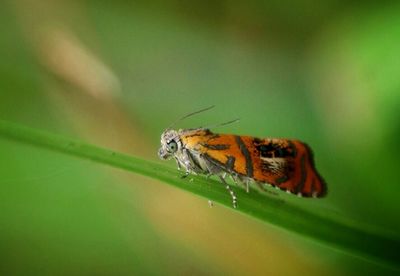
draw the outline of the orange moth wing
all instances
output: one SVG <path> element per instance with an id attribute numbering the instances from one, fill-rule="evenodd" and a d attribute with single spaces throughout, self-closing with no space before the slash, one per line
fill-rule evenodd
<path id="1" fill-rule="evenodd" d="M 326 193 L 326 184 L 315 168 L 312 152 L 308 145 L 298 140 L 280 139 L 260 139 L 249 136 L 243 136 L 224 134 L 215 134 L 205 129 L 200 129 L 196 130 L 190 130 L 181 136 L 182 142 L 187 149 L 198 153 L 204 158 L 211 162 L 227 173 L 236 175 L 241 179 L 251 179 L 259 183 L 267 183 L 286 191 L 306 197 L 323 197 Z"/>

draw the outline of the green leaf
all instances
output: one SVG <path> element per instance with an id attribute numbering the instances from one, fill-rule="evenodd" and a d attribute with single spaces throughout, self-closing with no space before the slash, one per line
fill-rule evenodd
<path id="1" fill-rule="evenodd" d="M 338 249 L 349 254 L 400 270 L 400 258 L 398 253 L 400 248 L 400 238 L 396 235 L 385 232 L 338 215 L 332 212 L 323 212 L 305 210 L 275 197 L 268 197 L 256 191 L 246 193 L 244 189 L 232 186 L 238 197 L 239 206 L 235 211 L 239 212 L 304 236 L 333 248 Z M 161 164 L 135 157 L 126 155 L 77 141 L 58 135 L 30 128 L 5 121 L 0 121 L 0 136 L 23 143 L 29 144 L 75 156 L 81 158 L 123 169 L 159 180 L 213 201 L 233 209 L 231 199 L 225 188 L 220 182 L 200 176 L 193 176 L 182 180 L 182 173 Z"/>

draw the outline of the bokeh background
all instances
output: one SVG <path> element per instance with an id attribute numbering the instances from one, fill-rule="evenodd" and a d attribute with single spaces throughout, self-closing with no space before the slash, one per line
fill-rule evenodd
<path id="1" fill-rule="evenodd" d="M 5 0 L 0 5 L 0 119 L 42 129 L 150 160 L 157 160 L 160 133 L 179 116 L 215 104 L 215 109 L 180 123 L 181 128 L 210 125 L 238 118 L 240 122 L 215 131 L 259 136 L 286 137 L 302 139 L 312 145 L 316 156 L 317 167 L 328 183 L 329 193 L 327 198 L 315 201 L 307 206 L 335 213 L 358 222 L 398 233 L 400 228 L 398 195 L 400 191 L 398 174 L 400 149 L 400 4 L 396 1 L 313 1 L 307 0 L 129 1 Z M 335 275 L 393 273 L 391 269 L 355 257 L 217 205 L 210 209 L 206 200 L 156 181 L 102 165 L 0 138 L 0 275 L 131 275 L 145 274 L 200 275 Z"/>

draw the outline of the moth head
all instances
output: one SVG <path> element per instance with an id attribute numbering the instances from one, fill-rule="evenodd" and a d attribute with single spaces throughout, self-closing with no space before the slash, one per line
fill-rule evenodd
<path id="1" fill-rule="evenodd" d="M 175 153 L 181 149 L 182 144 L 179 138 L 179 134 L 176 130 L 168 129 L 162 133 L 161 138 L 161 147 L 158 152 L 158 157 L 159 155 L 160 159 L 166 160 L 171 158 Z"/>
<path id="2" fill-rule="evenodd" d="M 161 138 L 161 147 L 158 152 L 159 157 L 164 160 L 171 158 L 173 156 L 179 155 L 182 150 L 182 143 L 178 131 L 171 129 L 177 123 L 183 120 L 184 119 L 194 115 L 208 110 L 214 107 L 215 106 L 210 106 L 210 107 L 190 113 L 178 119 L 173 123 L 162 133 Z"/>

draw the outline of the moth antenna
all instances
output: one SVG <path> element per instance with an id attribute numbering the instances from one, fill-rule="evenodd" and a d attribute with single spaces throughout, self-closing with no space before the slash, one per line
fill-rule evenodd
<path id="1" fill-rule="evenodd" d="M 194 115 L 211 109 L 215 107 L 213 104 L 212 106 L 210 106 L 206 108 L 200 110 L 187 114 L 173 122 L 168 128 L 169 129 L 173 127 L 174 125 L 183 120 Z"/>
<path id="2" fill-rule="evenodd" d="M 222 123 L 208 126 L 206 127 L 200 127 L 200 129 L 205 129 L 217 127 L 224 126 L 230 124 L 235 123 L 241 120 L 238 118 L 236 119 Z"/>

